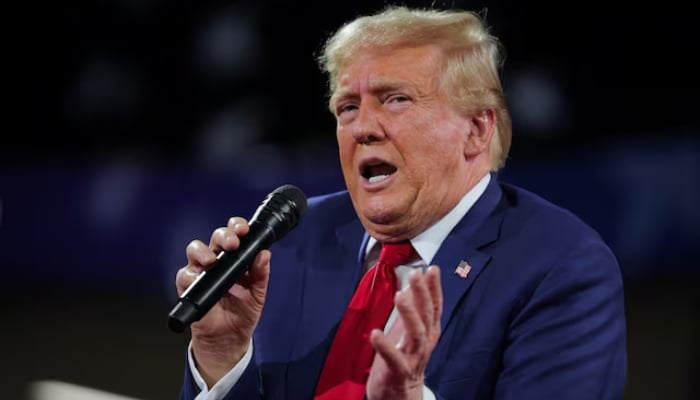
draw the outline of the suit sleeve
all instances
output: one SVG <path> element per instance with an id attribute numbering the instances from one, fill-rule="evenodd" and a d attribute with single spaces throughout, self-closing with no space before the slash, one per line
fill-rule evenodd
<path id="1" fill-rule="evenodd" d="M 626 332 L 624 312 L 624 300 L 621 273 L 615 257 L 603 242 L 591 239 L 579 245 L 562 261 L 550 269 L 529 297 L 515 313 L 512 319 L 502 360 L 502 369 L 497 380 L 494 395 L 494 399 L 556 399 L 560 400 L 621 399 L 626 373 Z"/>

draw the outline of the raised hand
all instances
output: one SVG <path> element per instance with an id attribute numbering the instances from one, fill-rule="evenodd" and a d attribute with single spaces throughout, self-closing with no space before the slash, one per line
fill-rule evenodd
<path id="1" fill-rule="evenodd" d="M 374 330 L 369 338 L 376 352 L 367 384 L 367 396 L 369 400 L 390 399 L 394 400 L 409 399 L 422 399 L 425 369 L 431 354 L 437 343 L 440 333 L 440 319 L 442 311 L 442 291 L 440 283 L 440 272 L 438 266 L 431 266 L 424 275 L 419 272 L 412 273 L 409 286 L 396 294 L 395 303 L 400 315 L 386 336 L 381 330 Z"/>

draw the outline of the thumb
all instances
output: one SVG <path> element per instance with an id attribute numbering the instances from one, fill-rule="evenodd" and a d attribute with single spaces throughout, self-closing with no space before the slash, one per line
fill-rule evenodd
<path id="1" fill-rule="evenodd" d="M 269 279 L 271 254 L 270 250 L 262 250 L 256 257 L 247 273 L 239 281 L 240 285 L 248 289 L 258 302 L 263 303 L 266 295 L 266 292 Z"/>
<path id="2" fill-rule="evenodd" d="M 249 277 L 251 285 L 258 285 L 262 283 L 266 285 L 269 278 L 270 267 L 271 253 L 269 250 L 262 250 L 256 257 L 249 271 Z"/>

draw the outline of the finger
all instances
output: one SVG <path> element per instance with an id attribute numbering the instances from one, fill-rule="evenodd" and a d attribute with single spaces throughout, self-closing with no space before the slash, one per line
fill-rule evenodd
<path id="1" fill-rule="evenodd" d="M 269 277 L 271 253 L 269 250 L 262 250 L 256 257 L 250 268 L 239 281 L 238 285 L 234 285 L 229 291 L 230 294 L 244 299 L 243 291 L 248 291 L 250 294 L 249 298 L 251 307 L 258 310 L 262 310 L 262 307 L 265 301 Z"/>
<path id="2" fill-rule="evenodd" d="M 425 276 L 421 272 L 414 270 L 411 274 L 409 280 L 410 284 L 409 286 L 413 294 L 413 300 L 417 310 L 425 326 L 432 326 L 434 322 L 434 311 L 433 300 L 430 292 L 428 288 Z"/>
<path id="3" fill-rule="evenodd" d="M 210 239 L 209 248 L 217 254 L 223 250 L 227 250 L 229 251 L 234 250 L 238 248 L 240 244 L 240 240 L 238 235 L 233 228 L 225 227 L 221 227 L 214 230 Z"/>
<path id="4" fill-rule="evenodd" d="M 410 374 L 410 370 L 405 357 L 382 331 L 378 329 L 374 329 L 370 335 L 370 342 L 378 356 L 382 357 L 388 368 L 388 370 L 393 371 L 401 376 L 408 377 Z"/>
<path id="5" fill-rule="evenodd" d="M 201 271 L 201 269 L 198 270 L 188 265 L 179 269 L 176 275 L 176 287 L 178 295 L 179 296 L 194 282 Z"/>
<path id="6" fill-rule="evenodd" d="M 256 257 L 251 265 L 250 269 L 248 270 L 240 280 L 240 285 L 247 287 L 256 287 L 265 286 L 269 276 L 271 253 L 269 250 L 262 250 Z"/>
<path id="7" fill-rule="evenodd" d="M 262 250 L 256 257 L 249 269 L 240 280 L 239 284 L 250 292 L 255 302 L 261 305 L 265 302 L 265 298 L 267 291 L 267 286 L 270 276 L 270 262 L 271 254 L 269 250 Z"/>
<path id="8" fill-rule="evenodd" d="M 201 272 L 205 267 L 212 264 L 216 258 L 216 254 L 209 247 L 199 240 L 192 240 L 186 248 L 186 254 L 189 268 L 190 267 L 197 273 Z"/>
<path id="9" fill-rule="evenodd" d="M 228 219 L 227 227 L 232 229 L 240 236 L 247 234 L 249 230 L 249 226 L 248 222 L 245 218 L 239 217 L 232 217 Z"/>
<path id="10" fill-rule="evenodd" d="M 178 270 L 176 277 L 176 288 L 179 296 L 192 284 L 192 283 L 200 273 L 215 261 L 216 257 L 213 251 L 205 244 L 199 240 L 192 240 L 186 248 L 187 265 Z"/>
<path id="11" fill-rule="evenodd" d="M 416 305 L 414 292 L 409 289 L 398 292 L 395 298 L 395 304 L 399 313 L 399 317 L 403 320 L 404 330 L 403 340 L 398 349 L 407 354 L 414 354 L 419 352 L 424 346 L 426 338 L 426 326 L 420 315 Z"/>
<path id="12" fill-rule="evenodd" d="M 256 282 L 264 280 L 268 278 L 270 270 L 271 252 L 268 250 L 262 250 L 256 257 L 251 267 L 250 272 L 250 277 L 252 281 Z"/>
<path id="13" fill-rule="evenodd" d="M 226 227 L 220 227 L 213 232 L 210 241 L 209 246 L 216 254 L 224 250 L 230 251 L 237 249 L 240 245 L 240 236 L 246 235 L 249 231 L 249 226 L 247 220 L 241 217 L 230 217 Z"/>
<path id="14" fill-rule="evenodd" d="M 429 267 L 425 275 L 425 277 L 429 293 L 432 300 L 434 320 L 434 324 L 439 330 L 443 304 L 443 298 L 440 277 L 440 268 L 434 265 Z"/>

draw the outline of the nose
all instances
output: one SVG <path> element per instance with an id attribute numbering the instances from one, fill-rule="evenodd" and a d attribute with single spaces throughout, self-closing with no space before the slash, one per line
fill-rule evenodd
<path id="1" fill-rule="evenodd" d="M 353 121 L 352 134 L 357 143 L 366 144 L 382 140 L 385 136 L 384 130 L 380 120 L 381 114 L 378 105 L 370 100 L 366 101 L 362 101 L 359 107 L 357 118 Z"/>

